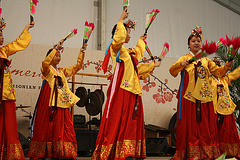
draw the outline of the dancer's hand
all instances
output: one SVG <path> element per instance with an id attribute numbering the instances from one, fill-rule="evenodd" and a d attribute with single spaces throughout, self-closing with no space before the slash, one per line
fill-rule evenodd
<path id="1" fill-rule="evenodd" d="M 190 62 L 186 60 L 182 62 L 179 64 L 183 67 L 186 67 L 189 63 Z"/>
<path id="2" fill-rule="evenodd" d="M 34 21 L 32 22 L 27 24 L 25 28 L 26 30 L 30 30 L 29 29 L 34 27 L 35 23 Z"/>
<path id="3" fill-rule="evenodd" d="M 64 40 L 65 39 L 61 39 L 55 46 L 55 49 L 59 51 L 63 49 L 63 45 L 62 47 Z"/>
<path id="4" fill-rule="evenodd" d="M 228 63 L 228 67 L 232 68 L 233 64 L 234 64 L 234 60 L 233 60 L 229 62 Z"/>
<path id="5" fill-rule="evenodd" d="M 144 40 L 147 39 L 147 33 L 145 33 L 141 35 L 140 38 L 140 39 Z"/>
<path id="6" fill-rule="evenodd" d="M 155 67 L 159 67 L 161 65 L 161 61 L 154 59 L 153 61 L 155 65 L 153 66 Z"/>
<path id="7" fill-rule="evenodd" d="M 129 12 L 127 12 L 127 6 L 124 11 L 123 11 L 119 20 L 119 22 L 122 22 L 122 24 L 127 17 L 128 19 Z"/>
<path id="8" fill-rule="evenodd" d="M 85 44 L 81 47 L 80 52 L 85 53 L 85 51 L 87 48 L 87 43 L 83 43 Z"/>

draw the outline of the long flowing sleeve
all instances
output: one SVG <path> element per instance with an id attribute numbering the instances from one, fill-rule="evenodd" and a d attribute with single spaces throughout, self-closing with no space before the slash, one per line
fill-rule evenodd
<path id="1" fill-rule="evenodd" d="M 208 66 L 211 73 L 217 77 L 221 77 L 225 76 L 225 75 L 231 68 L 231 66 L 230 68 L 228 62 L 225 62 L 227 63 L 223 66 L 219 67 L 211 60 L 207 58 L 208 60 L 208 64 L 209 62 Z"/>
<path id="2" fill-rule="evenodd" d="M 139 76 L 140 80 L 144 80 L 145 79 L 149 76 L 154 69 L 154 65 L 155 65 L 153 61 L 151 64 L 145 63 L 141 64 L 137 67 L 138 69 Z"/>
<path id="3" fill-rule="evenodd" d="M 49 68 L 53 59 L 57 52 L 56 48 L 55 50 L 54 48 L 50 53 L 42 62 L 41 71 L 44 77 L 45 76 L 46 77 L 49 73 L 50 72 L 50 68 Z"/>
<path id="4" fill-rule="evenodd" d="M 132 49 L 135 54 L 134 56 L 139 60 L 142 59 L 142 58 L 144 54 L 145 48 L 145 44 L 143 40 L 141 39 L 139 39 L 137 45 Z"/>
<path id="5" fill-rule="evenodd" d="M 14 54 L 19 51 L 26 49 L 30 43 L 31 39 L 31 35 L 29 31 L 25 29 L 23 31 L 16 40 L 9 44 L 5 46 L 1 47 L 0 51 L 1 53 L 1 57 L 4 58 L 8 58 L 9 56 Z"/>
<path id="6" fill-rule="evenodd" d="M 180 71 L 181 71 L 185 68 L 181 66 L 181 62 L 185 61 L 183 60 L 188 60 L 186 56 L 181 56 L 183 57 L 180 57 L 176 63 L 172 65 L 169 69 L 170 74 L 174 77 L 176 77 Z"/>
<path id="7" fill-rule="evenodd" d="M 116 49 L 118 51 L 125 41 L 126 39 L 127 32 L 125 28 L 123 23 L 119 22 L 118 21 L 117 28 L 117 29 L 114 35 L 114 39 L 112 43 L 112 48 L 115 52 Z M 115 53 L 117 53 L 116 51 Z"/>
<path id="8" fill-rule="evenodd" d="M 229 87 L 231 85 L 231 81 L 233 81 L 237 80 L 240 76 L 240 65 L 239 67 L 235 69 L 224 77 L 227 79 Z"/>
<path id="9" fill-rule="evenodd" d="M 85 53 L 81 52 L 80 52 L 78 56 L 77 62 L 78 63 L 73 66 L 67 67 L 62 69 L 64 74 L 66 77 L 70 77 L 77 73 L 82 67 L 83 62 L 85 55 Z"/>

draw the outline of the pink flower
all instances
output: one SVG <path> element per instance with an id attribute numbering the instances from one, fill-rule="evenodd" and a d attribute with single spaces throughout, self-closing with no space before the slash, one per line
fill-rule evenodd
<path id="1" fill-rule="evenodd" d="M 75 29 L 73 30 L 72 31 L 76 36 L 77 32 L 77 29 Z"/>
<path id="2" fill-rule="evenodd" d="M 231 105 L 228 103 L 226 103 L 226 107 L 229 107 Z"/>
<path id="3" fill-rule="evenodd" d="M 164 105 L 165 101 L 163 95 L 161 95 L 158 93 L 156 94 L 155 95 L 154 93 L 153 98 L 157 100 L 155 101 L 158 103 L 163 103 Z"/>
<path id="4" fill-rule="evenodd" d="M 66 93 L 66 91 L 61 92 L 65 95 Z"/>
<path id="5" fill-rule="evenodd" d="M 204 86 L 206 88 L 208 88 L 208 83 L 205 83 Z"/>
<path id="6" fill-rule="evenodd" d="M 147 91 L 148 93 L 149 91 L 149 87 L 150 86 L 146 85 L 142 87 L 142 89 Z"/>
<path id="7" fill-rule="evenodd" d="M 68 97 L 64 97 L 64 101 L 68 101 Z"/>
<path id="8" fill-rule="evenodd" d="M 32 1 L 37 7 L 37 3 L 40 1 L 36 0 L 32 0 Z"/>
<path id="9" fill-rule="evenodd" d="M 188 92 L 187 97 L 189 98 L 193 97 L 192 96 L 191 92 Z"/>
<path id="10" fill-rule="evenodd" d="M 155 84 L 157 83 L 153 82 L 151 83 L 152 87 L 155 87 L 157 85 Z"/>
<path id="11" fill-rule="evenodd" d="M 129 86 L 129 83 L 126 79 L 123 84 L 126 88 L 127 87 Z"/>
<path id="12" fill-rule="evenodd" d="M 31 11 L 34 15 L 35 14 L 35 10 L 36 11 L 34 6 L 31 4 Z"/>
<path id="13" fill-rule="evenodd" d="M 210 93 L 209 91 L 205 91 L 204 93 L 207 97 L 208 95 L 209 97 Z"/>
<path id="14" fill-rule="evenodd" d="M 147 83 L 147 79 L 145 79 L 144 78 L 143 83 Z"/>
<path id="15" fill-rule="evenodd" d="M 173 97 L 173 95 L 169 92 L 165 92 L 164 95 L 164 99 L 169 102 L 171 102 Z"/>

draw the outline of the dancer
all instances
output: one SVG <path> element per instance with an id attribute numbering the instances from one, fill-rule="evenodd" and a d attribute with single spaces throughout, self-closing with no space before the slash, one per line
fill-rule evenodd
<path id="1" fill-rule="evenodd" d="M 113 40 L 109 49 L 110 52 L 106 55 L 103 64 L 103 68 L 107 69 L 108 63 L 107 57 L 111 55 L 113 61 L 114 69 L 113 78 L 107 92 L 107 100 L 102 119 L 96 143 L 96 147 L 91 159 L 94 160 L 101 160 L 106 159 L 123 160 L 128 157 L 145 159 L 146 157 L 146 149 L 144 129 L 144 124 L 142 100 L 142 92 L 137 68 L 138 60 L 142 58 L 145 50 L 145 44 L 143 40 L 147 39 L 147 34 L 142 34 L 137 44 L 134 48 L 130 49 L 123 47 L 123 43 L 128 43 L 130 39 L 130 29 L 135 27 L 135 24 L 129 20 L 125 24 L 124 21 L 128 16 L 127 7 L 123 12 L 117 25 L 115 25 L 112 32 Z"/>
<path id="2" fill-rule="evenodd" d="M 225 66 L 219 67 L 212 61 L 206 57 L 201 58 L 200 60 L 189 63 L 189 60 L 200 51 L 202 43 L 202 39 L 201 37 L 202 31 L 200 27 L 196 27 L 192 32 L 188 39 L 188 45 L 190 49 L 190 53 L 183 56 L 179 58 L 177 62 L 171 66 L 169 70 L 172 76 L 176 77 L 180 71 L 181 73 L 181 82 L 178 94 L 177 124 L 176 137 L 176 152 L 173 158 L 178 160 L 185 159 L 217 159 L 220 155 L 218 134 L 216 120 L 216 116 L 214 110 L 212 99 L 212 92 L 210 87 L 209 80 L 210 72 L 214 75 L 221 76 L 225 74 L 231 67 L 233 63 L 229 63 L 227 62 Z"/>
<path id="3" fill-rule="evenodd" d="M 227 157 L 235 157 L 240 160 L 240 141 L 239 136 L 236 125 L 234 113 L 233 113 L 236 107 L 236 106 L 232 100 L 230 95 L 228 86 L 231 85 L 231 82 L 238 79 L 240 76 L 240 67 L 239 67 L 234 70 L 223 77 L 217 77 L 214 75 L 210 78 L 210 82 L 213 94 L 213 101 L 215 113 L 217 114 L 218 131 L 219 135 L 220 145 L 220 151 L 222 155 L 226 150 L 227 152 Z M 213 60 L 218 66 L 221 66 L 221 61 L 217 58 Z"/>
<path id="4" fill-rule="evenodd" d="M 0 76 L 1 87 L 0 98 L 0 142 L 1 146 L 0 151 L 0 159 L 16 159 L 21 160 L 25 159 L 21 144 L 19 140 L 17 124 L 16 116 L 15 97 L 15 90 L 13 87 L 13 83 L 12 81 L 10 67 L 11 61 L 8 60 L 8 57 L 14 54 L 19 51 L 26 49 L 30 43 L 31 37 L 29 30 L 30 28 L 34 27 L 34 22 L 27 24 L 25 28 L 17 39 L 11 43 L 1 47 L 0 50 L 0 63 L 1 67 Z M 4 40 L 3 35 L 3 30 L 6 25 L 3 18 L 0 21 L 0 45 L 3 45 Z"/>
<path id="5" fill-rule="evenodd" d="M 77 64 L 73 66 L 65 68 L 58 68 L 57 66 L 61 60 L 61 56 L 60 52 L 63 48 L 62 46 L 64 41 L 62 38 L 55 47 L 49 50 L 46 57 L 42 62 L 41 71 L 43 75 L 44 82 L 36 107 L 35 112 L 35 121 L 32 140 L 31 143 L 28 156 L 32 159 L 45 158 L 43 157 L 54 158 L 60 158 L 60 157 L 76 159 L 77 155 L 77 145 L 75 133 L 73 124 L 72 119 L 69 108 L 71 107 L 79 101 L 78 97 L 72 93 L 68 87 L 68 85 L 66 77 L 71 77 L 81 69 L 85 53 L 83 52 L 86 50 L 87 44 L 85 43 L 81 49 L 77 60 Z"/>

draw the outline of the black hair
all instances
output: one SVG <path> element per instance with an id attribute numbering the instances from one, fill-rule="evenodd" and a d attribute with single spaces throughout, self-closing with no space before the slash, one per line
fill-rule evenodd
<path id="1" fill-rule="evenodd" d="M 46 57 L 50 54 L 53 49 L 52 47 L 51 50 L 50 48 L 46 55 Z"/>
<path id="2" fill-rule="evenodd" d="M 200 35 L 190 35 L 188 38 L 188 46 L 190 44 L 190 40 L 195 36 L 199 37 L 202 41 L 202 39 Z"/>
<path id="3" fill-rule="evenodd" d="M 117 28 L 117 24 L 115 24 L 112 30 L 112 39 L 114 35 Z M 127 25 L 124 23 L 123 23 L 126 30 L 127 30 Z"/>

